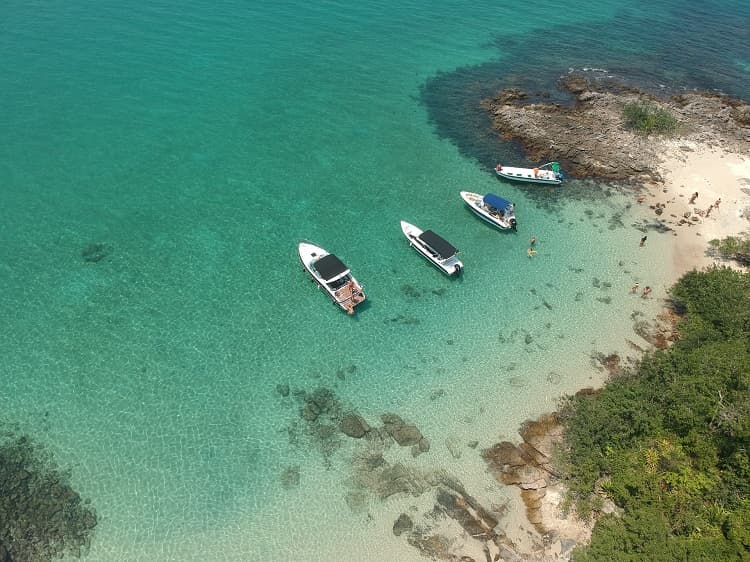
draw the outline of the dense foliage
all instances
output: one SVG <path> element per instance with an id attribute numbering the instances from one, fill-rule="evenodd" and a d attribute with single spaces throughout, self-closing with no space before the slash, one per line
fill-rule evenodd
<path id="1" fill-rule="evenodd" d="M 638 132 L 646 135 L 653 134 L 664 134 L 676 132 L 678 123 L 676 119 L 670 112 L 665 109 L 653 106 L 649 104 L 641 102 L 626 103 L 623 109 L 623 115 L 626 126 L 633 129 Z"/>
<path id="2" fill-rule="evenodd" d="M 743 237 L 730 237 L 719 240 L 717 239 L 709 241 L 709 245 L 713 248 L 724 258 L 734 260 L 746 266 L 750 266 L 750 240 L 747 236 Z"/>
<path id="3" fill-rule="evenodd" d="M 750 560 L 750 275 L 725 268 L 716 268 L 686 274 L 670 291 L 677 308 L 685 313 L 679 326 L 680 338 L 671 349 L 646 355 L 637 370 L 609 382 L 599 393 L 571 397 L 561 408 L 566 429 L 567 448 L 563 454 L 572 500 L 583 514 L 598 508 L 595 491 L 610 497 L 620 509 L 619 513 L 602 516 L 597 523 L 590 546 L 576 550 L 574 561 L 709 560 Z"/>

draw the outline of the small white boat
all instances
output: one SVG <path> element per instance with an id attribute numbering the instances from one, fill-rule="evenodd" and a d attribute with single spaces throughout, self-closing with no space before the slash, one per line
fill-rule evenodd
<path id="1" fill-rule="evenodd" d="M 350 314 L 354 314 L 354 307 L 366 300 L 362 287 L 352 275 L 349 269 L 339 258 L 323 249 L 310 243 L 300 242 L 298 248 L 300 259 L 304 267 L 311 276 L 338 306 Z"/>
<path id="2" fill-rule="evenodd" d="M 494 194 L 481 195 L 476 193 L 465 191 L 459 192 L 462 198 L 472 211 L 484 220 L 497 227 L 503 229 L 511 229 L 515 230 L 517 225 L 514 204 L 509 201 Z"/>
<path id="3" fill-rule="evenodd" d="M 411 246 L 415 248 L 419 253 L 432 263 L 439 269 L 448 275 L 459 275 L 463 267 L 463 263 L 457 258 L 458 250 L 444 239 L 430 230 L 424 231 L 413 225 L 405 221 L 401 221 L 401 225 L 402 231 L 409 241 Z"/>
<path id="4" fill-rule="evenodd" d="M 541 166 L 533 168 L 522 168 L 505 166 L 498 164 L 495 169 L 497 175 L 505 179 L 522 182 L 558 185 L 562 184 L 563 176 L 558 162 L 550 162 Z"/>

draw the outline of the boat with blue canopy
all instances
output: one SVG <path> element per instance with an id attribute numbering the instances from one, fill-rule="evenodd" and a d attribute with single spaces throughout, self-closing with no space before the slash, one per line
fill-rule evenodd
<path id="1" fill-rule="evenodd" d="M 517 226 L 517 222 L 515 214 L 515 207 L 513 203 L 495 194 L 490 193 L 483 195 L 467 191 L 463 191 L 459 193 L 464 201 L 474 213 L 487 222 L 501 229 L 505 230 L 510 229 L 515 230 Z"/>

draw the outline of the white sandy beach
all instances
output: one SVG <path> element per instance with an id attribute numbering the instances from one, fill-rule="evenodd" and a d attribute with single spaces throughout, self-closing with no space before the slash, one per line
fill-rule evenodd
<path id="1" fill-rule="evenodd" d="M 651 215 L 673 230 L 665 234 L 673 236 L 671 284 L 688 271 L 716 265 L 739 267 L 736 263 L 724 260 L 707 251 L 709 241 L 750 233 L 750 157 L 705 144 L 680 140 L 665 141 L 663 158 L 659 166 L 663 181 L 651 183 L 643 189 L 637 199 L 646 215 Z M 549 487 L 542 506 L 543 526 L 555 534 L 557 541 L 544 552 L 551 559 L 568 559 L 553 550 L 560 541 L 573 540 L 578 543 L 588 541 L 593 525 L 576 519 L 574 515 L 564 515 L 560 508 L 565 490 L 558 485 Z M 697 192 L 699 196 L 690 204 L 691 196 Z M 663 211 L 657 216 L 659 207 Z"/>
<path id="2" fill-rule="evenodd" d="M 747 233 L 750 225 L 750 157 L 728 152 L 722 149 L 687 141 L 670 141 L 665 144 L 664 156 L 660 167 L 664 180 L 663 184 L 652 184 L 641 204 L 656 209 L 658 204 L 663 206 L 662 221 L 673 230 L 674 242 L 673 265 L 673 276 L 675 280 L 688 271 L 716 264 L 731 265 L 707 253 L 709 241 Z M 688 203 L 694 193 L 699 193 L 693 204 Z M 707 216 L 708 208 L 714 206 Z M 720 200 L 719 207 L 714 205 Z"/>

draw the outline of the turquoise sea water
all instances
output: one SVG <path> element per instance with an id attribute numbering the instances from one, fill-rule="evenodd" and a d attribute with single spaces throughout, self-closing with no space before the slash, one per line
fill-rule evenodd
<path id="1" fill-rule="evenodd" d="M 524 163 L 520 152 L 495 140 L 476 102 L 499 86 L 514 85 L 554 94 L 553 82 L 570 68 L 596 67 L 653 89 L 712 88 L 742 96 L 750 84 L 750 15 L 744 2 L 699 3 L 551 2 L 500 6 L 493 2 L 371 3 L 305 2 L 284 4 L 131 2 L 29 4 L 10 0 L 0 18 L 0 317 L 0 412 L 49 447 L 72 472 L 74 485 L 96 505 L 100 520 L 87 560 L 287 560 L 302 553 L 309 560 L 414 560 L 418 554 L 390 531 L 395 517 L 418 499 L 394 496 L 384 501 L 352 484 L 352 460 L 362 443 L 332 436 L 301 418 L 302 393 L 329 387 L 345 409 L 356 409 L 374 426 L 383 412 L 395 412 L 418 425 L 433 445 L 429 453 L 403 460 L 427 470 L 444 469 L 463 481 L 474 495 L 490 503 L 506 494 L 484 471 L 477 451 L 514 432 L 524 418 L 551 409 L 561 394 L 601 380 L 590 354 L 628 349 L 634 316 L 653 314 L 659 304 L 627 294 L 634 279 L 664 295 L 669 238 L 650 232 L 647 247 L 638 248 L 642 224 L 627 195 L 573 179 L 564 190 L 512 186 L 496 180 L 489 168 L 497 161 Z M 303 238 L 324 246 L 344 259 L 367 289 L 368 301 L 354 319 L 337 311 L 300 271 L 295 246 Z M 398 228 L 402 219 L 439 232 L 461 249 L 466 275 L 448 281 L 410 250 Z M 519 233 L 497 233 L 472 216 L 457 197 L 461 189 L 497 192 L 517 202 Z M 538 236 L 538 254 L 531 260 L 525 254 L 531 234 Z M 282 485 L 290 467 L 300 483 Z M 459 444 L 463 452 L 457 459 L 446 444 Z M 277 392 L 277 384 L 290 385 L 287 398 Z"/>

